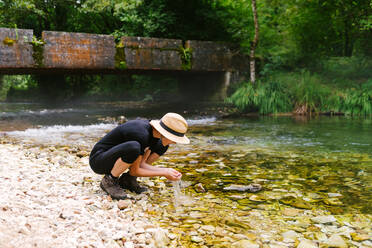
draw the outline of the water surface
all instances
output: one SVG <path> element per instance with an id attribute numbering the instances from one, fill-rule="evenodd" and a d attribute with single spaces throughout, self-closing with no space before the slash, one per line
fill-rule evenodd
<path id="1" fill-rule="evenodd" d="M 162 207 L 163 214 L 155 214 L 155 218 L 165 226 L 171 225 L 183 231 L 197 230 L 200 226 L 205 225 L 243 232 L 252 224 L 252 218 L 248 218 L 248 214 L 258 211 L 265 216 L 265 222 L 257 224 L 264 232 L 266 224 L 268 230 L 274 226 L 291 228 L 293 223 L 278 219 L 286 208 L 296 209 L 306 214 L 335 214 L 351 221 L 359 215 L 368 216 L 372 214 L 372 118 L 332 117 L 246 117 L 230 119 L 220 118 L 217 114 L 218 110 L 206 105 L 186 106 L 158 105 L 118 102 L 120 103 L 101 103 L 62 107 L 48 107 L 35 104 L 1 104 L 0 129 L 5 137 L 28 146 L 61 146 L 76 147 L 89 151 L 98 139 L 117 125 L 121 115 L 131 120 L 139 117 L 148 119 L 159 118 L 168 111 L 174 111 L 184 115 L 190 126 L 189 136 L 191 145 L 173 145 L 157 164 L 178 169 L 183 173 L 183 180 L 188 187 L 182 190 L 192 201 L 186 204 L 174 202 L 171 183 L 168 193 L 161 192 L 156 183 L 153 189 L 156 195 L 152 201 Z M 263 190 L 257 193 L 233 191 L 225 190 L 232 185 L 242 186 L 257 183 L 263 185 Z M 212 239 L 204 241 L 208 244 L 213 244 Z M 231 216 L 242 216 L 237 219 Z"/>

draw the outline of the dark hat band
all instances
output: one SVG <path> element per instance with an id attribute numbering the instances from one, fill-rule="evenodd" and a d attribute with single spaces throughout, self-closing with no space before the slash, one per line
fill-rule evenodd
<path id="1" fill-rule="evenodd" d="M 164 129 L 170 133 L 175 135 L 179 137 L 182 137 L 186 134 L 178 132 L 172 129 L 167 126 L 160 120 L 160 126 L 164 128 Z"/>

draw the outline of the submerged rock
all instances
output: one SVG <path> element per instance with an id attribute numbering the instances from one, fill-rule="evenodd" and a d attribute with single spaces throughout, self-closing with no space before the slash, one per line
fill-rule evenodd
<path id="1" fill-rule="evenodd" d="M 205 225 L 201 226 L 201 229 L 209 233 L 213 233 L 215 231 L 215 227 L 211 225 Z"/>
<path id="2" fill-rule="evenodd" d="M 231 184 L 230 186 L 222 188 L 224 189 L 222 190 L 229 191 L 238 191 L 243 192 L 247 191 L 252 192 L 257 192 L 261 190 L 262 188 L 263 187 L 259 184 L 241 185 Z"/>
<path id="3" fill-rule="evenodd" d="M 281 203 L 294 207 L 302 209 L 310 209 L 312 208 L 311 204 L 305 201 L 301 198 L 298 198 L 291 196 L 287 197 L 286 197 L 279 200 Z"/>
<path id="4" fill-rule="evenodd" d="M 200 243 L 204 241 L 203 238 L 202 238 L 198 236 L 191 236 L 191 241 L 196 243 Z"/>
<path id="5" fill-rule="evenodd" d="M 318 245 L 312 241 L 305 239 L 306 240 L 302 240 L 297 247 L 298 248 L 318 248 Z"/>
<path id="6" fill-rule="evenodd" d="M 302 211 L 295 208 L 286 208 L 282 210 L 282 214 L 286 216 L 290 216 L 293 217 L 299 215 L 301 212 Z"/>
<path id="7" fill-rule="evenodd" d="M 338 193 L 327 193 L 329 197 L 342 197 L 342 194 Z"/>
<path id="8" fill-rule="evenodd" d="M 248 240 L 240 240 L 240 241 L 233 243 L 232 247 L 235 248 L 258 248 L 260 247 L 259 244 L 255 243 L 254 241 Z"/>
<path id="9" fill-rule="evenodd" d="M 354 241 L 363 241 L 367 240 L 372 239 L 372 237 L 371 237 L 367 234 L 351 233 L 350 234 L 351 236 Z"/>
<path id="10" fill-rule="evenodd" d="M 312 221 L 316 223 L 323 224 L 333 223 L 333 222 L 337 221 L 335 217 L 332 215 L 326 215 L 324 216 L 319 216 L 311 218 Z"/>
<path id="11" fill-rule="evenodd" d="M 336 206 L 340 206 L 344 204 L 337 198 L 330 198 L 328 199 L 323 199 L 323 202 L 327 205 Z"/>
<path id="12" fill-rule="evenodd" d="M 296 232 L 292 230 L 288 231 L 282 234 L 282 235 L 284 239 L 295 240 L 299 237 L 299 234 Z"/>
<path id="13" fill-rule="evenodd" d="M 335 234 L 331 236 L 325 243 L 327 247 L 344 248 L 348 248 L 348 246 L 342 237 L 336 234 Z"/>
<path id="14" fill-rule="evenodd" d="M 263 202 L 267 200 L 263 197 L 258 195 L 251 195 L 249 198 L 250 201 L 261 202 Z"/>
<path id="15" fill-rule="evenodd" d="M 194 188 L 196 192 L 201 193 L 205 193 L 206 192 L 205 188 L 204 188 L 202 183 L 199 183 L 195 185 Z"/>

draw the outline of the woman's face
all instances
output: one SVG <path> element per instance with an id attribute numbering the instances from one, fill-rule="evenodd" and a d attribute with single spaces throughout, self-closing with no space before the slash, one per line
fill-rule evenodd
<path id="1" fill-rule="evenodd" d="M 168 139 L 162 135 L 161 136 L 162 145 L 165 146 L 172 144 L 173 144 L 177 143 Z"/>

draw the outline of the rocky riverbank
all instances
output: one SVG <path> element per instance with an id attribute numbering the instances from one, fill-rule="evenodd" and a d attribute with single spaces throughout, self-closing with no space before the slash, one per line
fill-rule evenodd
<path id="1" fill-rule="evenodd" d="M 167 230 L 161 228 L 149 219 L 144 209 L 151 210 L 152 205 L 147 201 L 148 195 L 132 196 L 133 199 L 120 202 L 114 201 L 99 189 L 100 176 L 93 174 L 88 165 L 87 152 L 79 151 L 72 153 L 67 149 L 51 147 L 34 147 L 30 148 L 12 144 L 0 144 L 0 243 L 2 248 L 19 247 L 139 247 L 163 247 L 164 242 L 170 243 L 167 234 Z"/>

